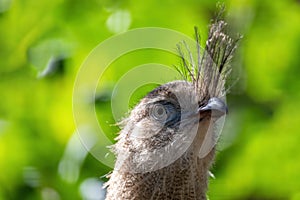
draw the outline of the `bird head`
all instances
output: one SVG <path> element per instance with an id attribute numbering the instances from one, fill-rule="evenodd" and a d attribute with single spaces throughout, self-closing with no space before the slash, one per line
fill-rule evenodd
<path id="1" fill-rule="evenodd" d="M 123 129 L 117 139 L 118 141 L 114 148 L 117 158 L 115 169 L 143 173 L 157 170 L 172 165 L 176 160 L 190 157 L 195 160 L 199 158 L 206 159 L 209 164 L 214 157 L 208 156 L 214 149 L 216 144 L 218 134 L 216 128 L 220 119 L 223 119 L 227 112 L 227 107 L 225 103 L 225 80 L 230 70 L 228 63 L 236 46 L 237 40 L 233 41 L 229 36 L 224 33 L 225 21 L 217 21 L 210 26 L 209 36 L 204 51 L 200 53 L 200 43 L 197 30 L 195 28 L 197 53 L 195 61 L 188 46 L 183 42 L 185 52 L 179 44 L 178 49 L 183 64 L 177 68 L 184 79 L 167 83 L 156 88 L 145 96 L 133 109 L 128 117 L 121 124 Z"/>
<path id="2" fill-rule="evenodd" d="M 179 158 L 186 155 L 188 152 L 201 157 L 205 157 L 214 147 L 216 140 L 216 134 L 213 130 L 218 119 L 226 114 L 227 108 L 223 100 L 216 97 L 212 97 L 204 101 L 197 95 L 197 91 L 195 87 L 192 83 L 185 81 L 174 81 L 161 86 L 149 93 L 132 111 L 129 117 L 123 122 L 125 126 L 120 134 L 117 149 L 119 165 L 120 169 L 126 169 L 127 167 L 136 172 L 146 172 L 159 169 L 169 165 Z"/>

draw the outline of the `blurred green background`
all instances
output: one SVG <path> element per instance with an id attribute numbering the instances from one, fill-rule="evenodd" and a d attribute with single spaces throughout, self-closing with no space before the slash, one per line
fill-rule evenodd
<path id="1" fill-rule="evenodd" d="M 75 126 L 72 114 L 72 90 L 77 71 L 91 50 L 98 44 L 111 36 L 129 29 L 141 27 L 162 27 L 176 30 L 193 37 L 193 28 L 196 24 L 205 39 L 207 26 L 215 11 L 217 1 L 207 0 L 124 1 L 118 0 L 42 0 L 0 0 L 0 200 L 13 199 L 41 199 L 46 200 L 69 199 L 103 199 L 104 191 L 100 189 L 106 175 L 111 169 L 100 163 L 85 151 L 75 134 Z M 300 199 L 300 118 L 298 113 L 300 108 L 300 1 L 296 0 L 226 0 L 228 21 L 233 31 L 244 35 L 234 63 L 233 83 L 238 76 L 238 81 L 231 89 L 228 99 L 230 114 L 220 142 L 216 163 L 212 170 L 216 177 L 210 181 L 209 192 L 210 199 Z M 140 64 L 154 62 L 170 65 L 179 63 L 177 59 L 157 51 L 145 50 L 128 56 L 126 61 L 119 59 L 119 68 L 128 69 Z M 113 123 L 109 107 L 109 99 L 110 89 L 124 72 L 112 69 L 107 75 L 106 88 L 96 99 L 96 108 L 102 111 L 101 115 L 107 118 L 107 124 Z M 139 97 L 152 87 L 146 87 L 135 94 L 135 98 Z M 111 139 L 116 135 L 117 128 L 108 126 L 112 131 Z"/>

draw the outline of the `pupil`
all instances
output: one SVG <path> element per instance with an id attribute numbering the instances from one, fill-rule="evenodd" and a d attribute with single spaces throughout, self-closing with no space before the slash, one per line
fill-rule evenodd
<path id="1" fill-rule="evenodd" d="M 164 113 L 164 109 L 162 108 L 158 108 L 158 109 L 157 111 L 158 115 L 162 115 Z"/>

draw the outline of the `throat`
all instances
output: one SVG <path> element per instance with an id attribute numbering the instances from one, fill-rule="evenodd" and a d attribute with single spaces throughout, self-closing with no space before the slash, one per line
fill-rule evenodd
<path id="1" fill-rule="evenodd" d="M 179 199 L 197 199 L 201 200 L 206 199 L 206 193 L 208 181 L 208 171 L 211 164 L 207 162 L 206 158 L 200 159 L 190 154 L 189 156 L 180 158 L 171 165 L 155 171 L 144 173 L 134 173 L 120 170 L 113 172 L 108 184 L 107 200 L 114 199 Z"/>

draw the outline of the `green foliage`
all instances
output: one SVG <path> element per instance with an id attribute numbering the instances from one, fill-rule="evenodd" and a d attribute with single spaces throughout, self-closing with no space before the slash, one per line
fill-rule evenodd
<path id="1" fill-rule="evenodd" d="M 119 1 L 101 0 L 79 1 L 46 0 L 40 1 L 32 0 L 20 1 L 0 0 L 0 180 L 0 199 L 82 199 L 82 188 L 95 180 L 90 178 L 100 179 L 111 170 L 86 153 L 76 135 L 72 112 L 72 96 L 73 86 L 77 71 L 91 50 L 102 41 L 122 30 L 143 27 L 161 27 L 173 29 L 193 37 L 194 25 L 198 26 L 204 41 L 209 21 L 215 9 L 216 1 L 201 0 L 173 1 Z M 209 196 L 211 200 L 220 199 L 300 199 L 300 152 L 298 143 L 300 139 L 300 131 L 298 111 L 300 107 L 299 57 L 300 45 L 300 2 L 295 0 L 282 1 L 226 0 L 228 20 L 233 32 L 239 32 L 244 35 L 235 63 L 233 82 L 238 76 L 239 82 L 231 88 L 231 92 L 228 97 L 229 113 L 227 126 L 220 140 L 222 148 L 218 155 L 213 172 L 217 178 L 210 182 Z M 154 62 L 170 66 L 178 64 L 181 60 L 164 52 L 152 50 L 143 50 L 128 54 L 115 61 L 107 71 L 95 103 L 99 120 L 112 134 L 108 136 L 112 141 L 119 128 L 108 125 L 116 123 L 112 118 L 109 98 L 113 84 L 127 71 L 137 65 Z M 130 107 L 141 97 L 155 85 L 147 85 L 137 89 L 130 100 Z M 107 22 L 111 15 L 121 10 L 126 12 L 122 16 L 132 17 L 122 22 L 115 22 L 113 17 Z"/>

